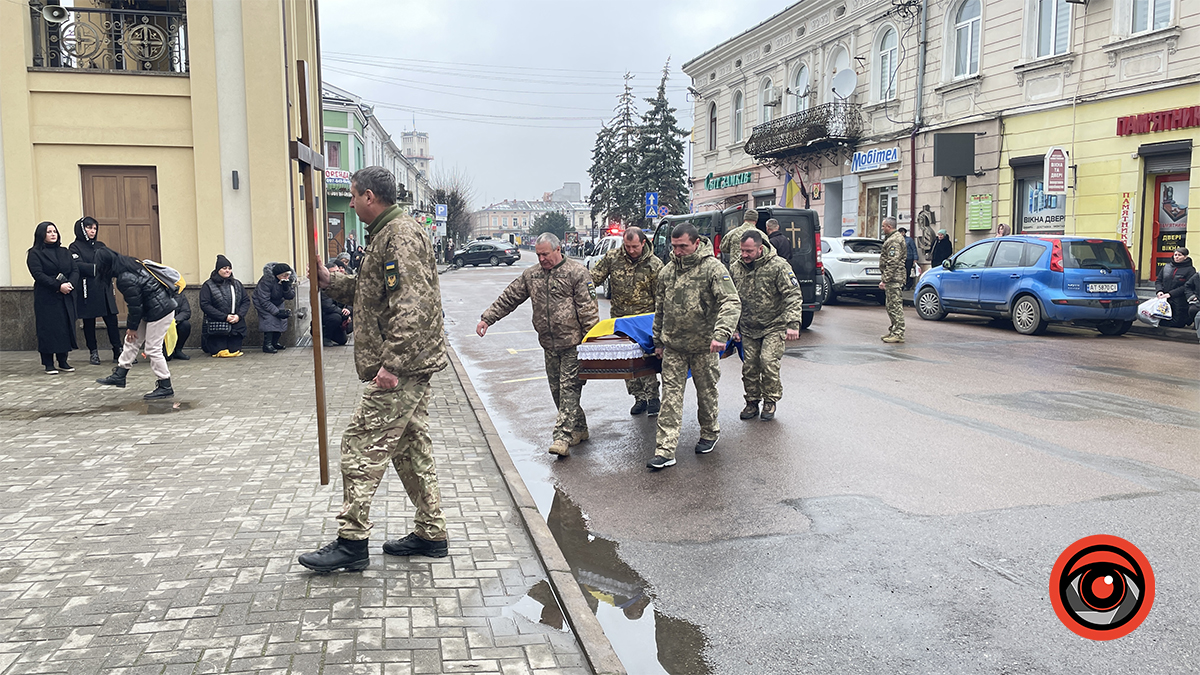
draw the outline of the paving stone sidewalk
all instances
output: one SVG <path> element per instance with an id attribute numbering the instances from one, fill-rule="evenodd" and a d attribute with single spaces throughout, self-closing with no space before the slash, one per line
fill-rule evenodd
<path id="1" fill-rule="evenodd" d="M 435 375 L 430 420 L 450 539 L 449 558 L 404 560 L 381 554 L 382 541 L 408 533 L 413 514 L 398 476 L 385 477 L 372 508 L 371 566 L 364 572 L 318 576 L 296 564 L 296 556 L 333 539 L 342 492 L 337 464 L 337 443 L 360 394 L 350 348 L 326 349 L 331 484 L 319 486 L 311 350 L 297 347 L 273 356 L 249 349 L 240 359 L 213 359 L 191 350 L 192 361 L 171 363 L 176 399 L 147 405 L 140 396 L 154 387 L 148 364 L 134 366 L 125 390 L 95 384 L 112 366 L 86 366 L 86 352 L 73 352 L 76 373 L 43 375 L 36 353 L 0 351 L 0 673 L 219 673 L 376 674 L 462 672 L 583 674 L 590 672 L 574 635 L 570 632 L 453 368 Z"/>

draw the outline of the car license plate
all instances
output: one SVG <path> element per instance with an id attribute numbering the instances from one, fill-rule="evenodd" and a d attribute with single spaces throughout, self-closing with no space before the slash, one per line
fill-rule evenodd
<path id="1" fill-rule="evenodd" d="M 1118 291 L 1118 284 L 1114 283 L 1089 283 L 1086 290 L 1090 293 L 1114 293 Z"/>
<path id="2" fill-rule="evenodd" d="M 880 275 L 880 270 L 877 268 L 867 268 L 864 270 L 867 275 Z"/>

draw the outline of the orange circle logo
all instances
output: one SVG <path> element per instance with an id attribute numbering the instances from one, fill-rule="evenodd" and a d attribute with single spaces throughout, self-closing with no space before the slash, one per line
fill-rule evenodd
<path id="1" fill-rule="evenodd" d="M 1154 578 L 1151 566 L 1140 550 L 1128 541 L 1111 535 L 1093 535 L 1074 542 L 1061 553 L 1052 570 L 1049 586 L 1051 601 L 1056 614 L 1065 626 L 1078 635 L 1093 640 L 1112 640 L 1126 635 L 1138 627 L 1150 611 L 1154 597 Z"/>

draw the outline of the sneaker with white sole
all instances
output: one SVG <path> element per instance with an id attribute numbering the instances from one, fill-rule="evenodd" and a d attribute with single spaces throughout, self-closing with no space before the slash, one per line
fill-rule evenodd
<path id="1" fill-rule="evenodd" d="M 717 442 L 717 439 L 705 439 L 701 438 L 695 446 L 695 454 L 707 454 L 712 452 Z"/>
<path id="2" fill-rule="evenodd" d="M 656 455 L 646 464 L 647 468 L 657 471 L 675 465 L 677 461 L 673 458 L 668 458 Z"/>

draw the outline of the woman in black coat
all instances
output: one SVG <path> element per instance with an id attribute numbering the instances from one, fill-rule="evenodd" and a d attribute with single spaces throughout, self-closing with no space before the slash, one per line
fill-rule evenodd
<path id="1" fill-rule="evenodd" d="M 76 304 L 71 292 L 79 285 L 78 268 L 70 251 L 61 245 L 59 232 L 53 223 L 46 221 L 39 224 L 35 231 L 34 245 L 28 250 L 27 265 L 34 282 L 34 306 L 38 347 L 46 374 L 56 374 L 60 371 L 70 372 L 74 370 L 69 364 L 67 358 L 70 351 L 77 348 L 75 329 Z M 55 356 L 58 362 L 57 370 L 54 364 Z"/>
<path id="2" fill-rule="evenodd" d="M 251 302 L 241 282 L 234 278 L 230 261 L 224 255 L 218 255 L 214 271 L 200 289 L 199 301 L 204 317 L 202 332 L 202 349 L 215 357 L 233 357 L 242 356 L 241 345 L 247 333 L 245 317 L 250 308 Z"/>
<path id="3" fill-rule="evenodd" d="M 930 260 L 931 268 L 940 267 L 944 261 L 950 257 L 953 253 L 953 245 L 944 229 L 940 229 L 928 252 Z"/>
<path id="4" fill-rule="evenodd" d="M 1188 302 L 1185 293 L 1185 286 L 1191 277 L 1196 276 L 1196 271 L 1190 258 L 1188 248 L 1180 247 L 1173 252 L 1172 261 L 1164 266 L 1156 278 L 1155 286 L 1158 298 L 1167 299 L 1172 309 L 1172 319 L 1168 322 L 1164 321 L 1159 325 L 1169 327 L 1185 327 L 1189 322 Z"/>
<path id="5" fill-rule="evenodd" d="M 273 354 L 286 348 L 280 341 L 282 333 L 287 331 L 290 311 L 285 305 L 286 300 L 294 299 L 295 293 L 291 276 L 293 271 L 287 263 L 269 263 L 264 269 L 264 273 L 256 285 L 253 302 L 258 314 L 259 327 L 264 335 L 262 348 L 265 353 Z"/>
<path id="6" fill-rule="evenodd" d="M 114 361 L 118 359 L 123 348 L 118 323 L 118 310 L 113 289 L 113 278 L 111 270 L 100 264 L 97 258 L 97 250 L 108 248 L 97 239 L 98 222 L 89 216 L 75 222 L 75 240 L 69 248 L 77 263 L 80 275 L 80 285 L 75 290 L 77 316 L 81 319 L 90 364 L 97 365 L 101 364 L 96 333 L 96 318 L 102 317 L 105 323 Z"/>

